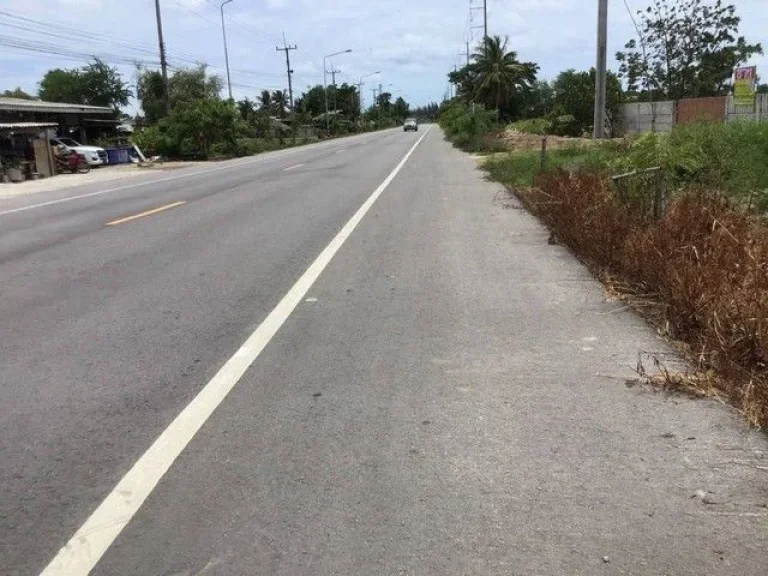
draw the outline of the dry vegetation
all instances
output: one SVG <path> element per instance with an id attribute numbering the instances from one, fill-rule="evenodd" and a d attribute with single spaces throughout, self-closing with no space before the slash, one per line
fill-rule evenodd
<path id="1" fill-rule="evenodd" d="M 557 172 L 538 178 L 537 187 L 522 190 L 523 201 L 554 231 L 558 238 L 598 272 L 611 275 L 623 289 L 645 304 L 652 303 L 652 320 L 665 328 L 669 336 L 683 343 L 688 357 L 708 377 L 698 379 L 702 386 L 719 390 L 756 426 L 768 426 L 768 229 L 761 222 L 739 210 L 721 196 L 693 188 L 673 199 L 660 222 L 650 221 L 638 207 L 620 201 L 608 178 L 595 174 Z"/>

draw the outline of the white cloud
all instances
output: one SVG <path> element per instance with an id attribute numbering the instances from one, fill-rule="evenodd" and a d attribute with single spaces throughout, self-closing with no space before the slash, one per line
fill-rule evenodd
<path id="1" fill-rule="evenodd" d="M 469 4 L 468 0 L 392 0 L 375 2 L 363 0 L 235 0 L 225 8 L 235 95 L 254 97 L 261 88 L 280 88 L 287 85 L 284 54 L 275 50 L 285 30 L 288 42 L 299 46 L 291 55 L 297 89 L 322 81 L 322 55 L 351 47 L 355 52 L 334 58 L 334 65 L 343 71 L 342 81 L 354 81 L 359 77 L 381 69 L 381 82 L 403 89 L 406 98 L 417 103 L 440 99 L 446 89 L 448 71 L 466 61 L 462 53 L 468 38 Z M 595 60 L 596 1 L 592 0 L 489 0 L 489 32 L 509 36 L 510 46 L 524 59 L 539 62 L 544 77 L 552 77 L 564 68 L 589 68 Z M 54 27 L 22 36 L 88 54 L 103 53 L 124 58 L 157 61 L 157 44 L 153 0 L 137 0 L 131 4 L 121 0 L 2 0 L 2 10 L 13 14 L 110 37 L 111 43 L 93 42 L 76 34 L 63 33 L 64 39 L 49 35 L 60 30 Z M 218 0 L 162 0 L 165 39 L 172 64 L 185 65 L 198 58 L 212 65 L 211 70 L 223 75 L 223 51 Z M 77 61 L 48 55 L 22 53 L 4 48 L 0 52 L 0 78 L 34 92 L 44 70 L 53 67 L 80 65 Z M 762 8 L 765 0 L 736 0 L 742 20 L 742 33 L 750 40 L 767 42 L 768 12 Z M 614 54 L 635 33 L 622 2 L 611 2 L 609 49 Z M 0 16 L 0 35 L 21 36 L 18 30 L 1 26 L 9 20 Z M 119 65 L 129 79 L 135 74 L 131 64 Z M 768 60 L 759 57 L 757 63 L 768 77 Z M 648 0 L 627 0 L 636 9 L 646 4 Z M 475 13 L 475 25 L 481 22 L 480 13 Z"/>

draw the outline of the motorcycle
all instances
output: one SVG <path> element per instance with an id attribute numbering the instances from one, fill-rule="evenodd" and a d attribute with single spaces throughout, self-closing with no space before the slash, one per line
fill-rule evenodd
<path id="1" fill-rule="evenodd" d="M 90 172 L 91 167 L 84 156 L 74 151 L 70 151 L 53 157 L 59 172 L 66 171 L 73 173 L 77 173 L 84 174 Z"/>

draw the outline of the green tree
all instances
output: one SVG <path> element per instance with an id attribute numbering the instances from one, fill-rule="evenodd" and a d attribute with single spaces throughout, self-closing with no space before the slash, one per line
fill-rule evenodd
<path id="1" fill-rule="evenodd" d="M 312 119 L 325 113 L 325 93 L 322 85 L 317 85 L 307 89 L 295 102 L 295 106 L 297 110 L 309 113 Z"/>
<path id="2" fill-rule="evenodd" d="M 727 93 L 734 68 L 748 60 L 751 56 L 763 53 L 761 44 L 749 44 L 738 32 L 741 19 L 737 16 L 735 6 L 719 0 L 654 0 L 647 9 L 639 12 L 638 38 L 627 42 L 625 51 L 617 53 L 620 77 L 626 79 L 629 92 L 651 91 L 655 98 L 674 99 L 722 95 Z"/>
<path id="3" fill-rule="evenodd" d="M 473 54 L 471 64 L 449 74 L 449 80 L 457 86 L 457 97 L 464 103 L 473 102 L 483 104 L 489 109 L 498 110 L 506 119 L 512 119 L 520 115 L 521 103 L 523 97 L 531 88 L 536 79 L 539 66 L 532 62 L 521 62 L 516 52 L 507 50 L 509 40 L 496 36 L 486 38 Z"/>
<path id="4" fill-rule="evenodd" d="M 17 89 L 11 90 L 4 90 L 0 96 L 8 98 L 15 98 L 20 99 L 33 100 L 34 96 L 30 95 L 19 87 L 15 88 Z"/>
<path id="5" fill-rule="evenodd" d="M 488 108 L 501 110 L 518 91 L 528 89 L 535 80 L 538 69 L 538 65 L 528 62 L 519 62 L 517 53 L 513 51 L 507 51 L 508 39 L 503 40 L 498 36 L 485 38 L 483 43 L 473 56 L 476 75 L 476 95 L 477 100 L 486 104 Z"/>
<path id="6" fill-rule="evenodd" d="M 554 106 L 554 88 L 548 81 L 538 81 L 533 82 L 530 88 L 522 93 L 520 100 L 520 115 L 525 118 L 540 118 L 548 116 L 552 113 Z"/>
<path id="7" fill-rule="evenodd" d="M 410 108 L 408 104 L 402 97 L 398 97 L 393 106 L 394 110 L 394 117 L 396 121 L 400 122 L 404 121 L 407 117 L 409 113 Z"/>
<path id="8" fill-rule="evenodd" d="M 42 100 L 101 106 L 108 106 L 116 108 L 127 105 L 131 94 L 116 68 L 112 68 L 98 58 L 83 68 L 65 70 L 61 69 L 53 69 L 46 73 L 40 83 L 39 95 Z"/>
<path id="9" fill-rule="evenodd" d="M 288 96 L 283 90 L 277 90 L 272 93 L 271 99 L 273 111 L 276 116 L 282 119 L 286 117 L 287 110 L 289 107 L 289 101 Z"/>
<path id="10" fill-rule="evenodd" d="M 170 76 L 168 84 L 170 105 L 172 109 L 180 104 L 207 99 L 215 100 L 220 98 L 220 94 L 223 84 L 220 77 L 207 74 L 207 68 L 203 65 L 193 68 L 178 69 Z M 162 76 L 160 72 L 140 68 L 137 93 L 147 122 L 151 125 L 166 116 L 164 86 Z"/>
<path id="11" fill-rule="evenodd" d="M 263 90 L 259 98 L 260 106 L 261 110 L 271 115 L 273 111 L 272 94 L 269 90 Z"/>
<path id="12" fill-rule="evenodd" d="M 571 117 L 566 121 L 561 119 L 559 131 L 564 135 L 579 136 L 586 132 L 590 132 L 594 122 L 595 92 L 596 73 L 594 67 L 589 71 L 576 71 L 572 69 L 560 73 L 552 85 L 554 109 L 552 113 L 553 119 Z M 610 120 L 616 117 L 619 105 L 623 100 L 623 89 L 617 75 L 609 71 L 607 85 L 607 106 L 608 116 Z"/>
<path id="13" fill-rule="evenodd" d="M 411 114 L 420 121 L 436 121 L 438 117 L 439 111 L 439 105 L 434 102 L 424 106 L 418 107 L 412 110 Z"/>
<path id="14" fill-rule="evenodd" d="M 250 123 L 252 119 L 256 113 L 256 108 L 255 103 L 246 97 L 246 98 L 236 103 L 240 117 L 245 123 Z"/>

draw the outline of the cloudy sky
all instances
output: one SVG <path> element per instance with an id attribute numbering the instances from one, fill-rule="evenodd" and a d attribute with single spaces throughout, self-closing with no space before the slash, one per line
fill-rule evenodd
<path id="1" fill-rule="evenodd" d="M 323 55 L 351 48 L 354 52 L 333 59 L 333 67 L 341 72 L 336 82 L 354 82 L 366 74 L 381 70 L 381 76 L 367 79 L 364 94 L 370 100 L 370 88 L 379 81 L 414 104 L 441 100 L 447 89 L 446 72 L 464 61 L 465 42 L 481 35 L 482 12 L 477 10 L 470 21 L 470 5 L 482 7 L 482 0 L 234 0 L 226 8 L 234 97 L 256 96 L 261 88 L 278 89 L 286 86 L 284 53 L 276 51 L 284 31 L 289 44 L 299 45 L 291 54 L 297 94 L 311 84 L 323 83 Z M 157 64 L 157 34 L 153 0 L 0 0 L 0 89 L 20 87 L 33 93 L 44 72 L 52 67 L 79 67 L 88 54 L 97 54 L 117 65 L 131 84 L 135 82 L 135 66 L 130 63 L 139 59 L 151 66 Z M 489 33 L 509 36 L 511 45 L 524 59 L 539 62 L 542 76 L 549 79 L 565 68 L 585 69 L 593 65 L 595 56 L 596 0 L 489 0 Z M 165 37 L 171 65 L 183 66 L 199 60 L 210 64 L 214 72 L 224 75 L 219 0 L 161 0 Z M 768 11 L 763 0 L 734 0 L 743 21 L 741 31 L 751 41 L 760 41 L 768 47 Z M 612 56 L 634 33 L 623 0 L 611 0 L 609 51 Z M 634 11 L 643 7 L 651 0 L 625 0 Z M 762 57 L 755 61 L 768 76 L 768 59 Z"/>

